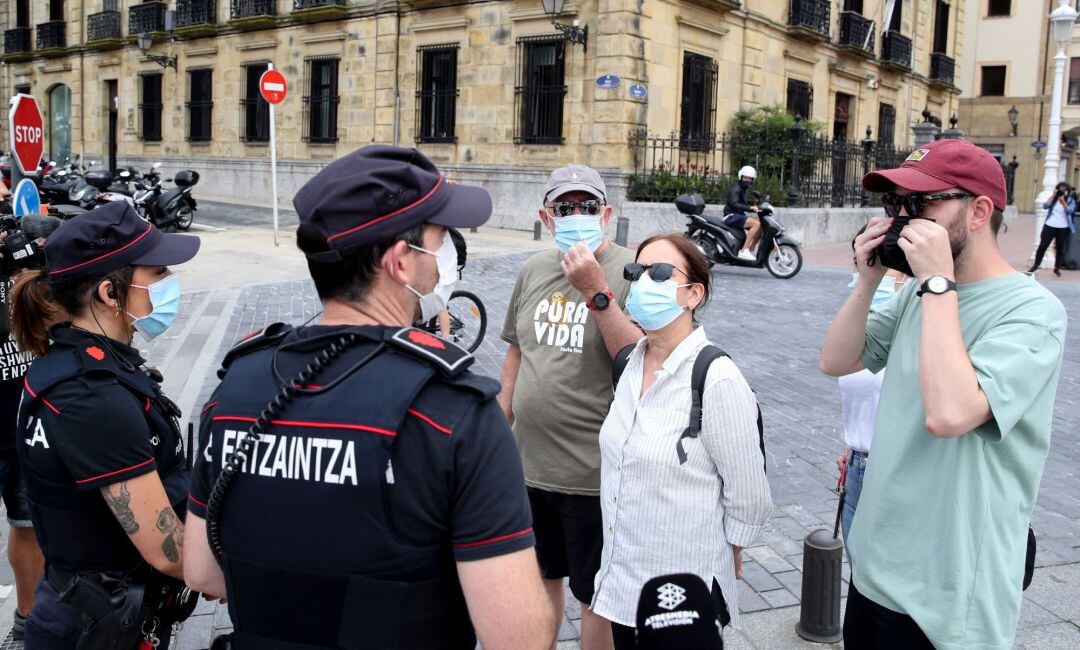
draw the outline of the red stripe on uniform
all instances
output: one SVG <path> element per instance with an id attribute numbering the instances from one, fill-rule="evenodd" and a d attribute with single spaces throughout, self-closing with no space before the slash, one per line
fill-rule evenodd
<path id="1" fill-rule="evenodd" d="M 37 399 L 38 397 L 37 393 L 34 392 L 30 386 L 27 379 L 24 377 L 24 386 L 27 391 L 31 396 L 32 398 Z M 60 411 L 53 405 L 49 401 L 42 398 L 41 401 L 56 414 L 60 414 Z"/>
<path id="2" fill-rule="evenodd" d="M 271 420 L 269 424 L 280 426 L 322 428 L 352 430 L 368 432 L 391 437 L 396 437 L 396 432 L 381 428 L 363 425 L 347 423 L 316 422 L 306 421 L 275 420 Z M 214 416 L 211 421 L 229 421 L 256 422 L 256 418 L 243 416 Z"/>
<path id="3" fill-rule="evenodd" d="M 467 543 L 455 544 L 453 548 L 467 548 L 490 544 L 526 535 L 533 531 L 532 527 L 514 533 L 480 541 Z"/>
<path id="4" fill-rule="evenodd" d="M 150 458 L 150 459 L 132 466 L 104 474 L 76 481 L 77 484 L 81 484 L 95 481 L 112 476 L 120 474 L 140 468 L 154 462 L 154 458 Z"/>
<path id="5" fill-rule="evenodd" d="M 202 414 L 201 415 L 206 413 L 210 410 L 217 405 L 217 402 L 210 402 L 203 408 L 200 414 Z"/>
<path id="6" fill-rule="evenodd" d="M 418 418 L 425 422 L 437 430 L 447 435 L 452 435 L 452 430 L 436 423 L 431 419 L 423 414 L 411 408 L 407 412 Z"/>
<path id="7" fill-rule="evenodd" d="M 149 412 L 151 405 L 151 400 L 148 398 L 146 398 L 145 411 L 145 412 Z"/>
<path id="8" fill-rule="evenodd" d="M 192 495 L 189 494 L 189 500 L 198 505 L 204 507 L 204 508 L 209 506 L 208 505 L 197 499 Z"/>
<path id="9" fill-rule="evenodd" d="M 430 198 L 442 185 L 444 180 L 441 176 L 437 183 L 427 194 L 411 204 L 393 212 L 332 236 L 328 237 L 326 241 L 330 242 L 336 239 L 360 230 L 374 225 L 384 220 L 392 217 L 409 210 L 421 204 Z"/>

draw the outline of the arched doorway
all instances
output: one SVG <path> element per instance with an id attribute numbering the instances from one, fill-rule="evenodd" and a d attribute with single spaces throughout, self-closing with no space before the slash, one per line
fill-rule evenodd
<path id="1" fill-rule="evenodd" d="M 71 154 L 71 93 L 69 87 L 60 83 L 49 91 L 49 127 L 48 136 L 50 160 L 60 163 Z"/>

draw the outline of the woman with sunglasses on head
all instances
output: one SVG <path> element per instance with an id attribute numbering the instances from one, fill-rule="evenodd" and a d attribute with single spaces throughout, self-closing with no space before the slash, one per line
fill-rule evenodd
<path id="1" fill-rule="evenodd" d="M 637 596 L 648 579 L 664 574 L 695 573 L 711 586 L 721 623 L 738 622 L 736 579 L 741 577 L 741 548 L 755 544 L 773 509 L 759 439 L 757 403 L 750 388 L 734 363 L 724 355 L 714 360 L 706 373 L 699 434 L 687 436 L 692 400 L 692 375 L 696 358 L 710 343 L 694 316 L 709 298 L 710 267 L 694 243 L 681 234 L 651 237 L 639 246 L 635 263 L 626 265 L 626 278 L 632 282 L 626 309 L 647 334 L 631 351 L 601 432 L 601 499 L 604 527 L 604 546 L 592 609 L 612 622 L 616 650 L 634 647 Z"/>
<path id="2" fill-rule="evenodd" d="M 150 340 L 170 327 L 180 303 L 179 284 L 167 266 L 189 261 L 200 247 L 197 237 L 162 234 L 123 203 L 111 203 L 64 223 L 45 244 L 46 268 L 21 273 L 13 289 L 12 330 L 20 348 L 37 356 L 27 372 L 19 418 L 17 443 L 35 526 L 48 565 L 25 631 L 25 648 L 113 648 L 119 650 L 168 645 L 171 625 L 187 615 L 159 609 L 169 596 L 182 600 L 183 524 L 189 481 L 176 405 L 161 392 L 161 374 L 149 368 L 132 344 L 135 331 Z"/>

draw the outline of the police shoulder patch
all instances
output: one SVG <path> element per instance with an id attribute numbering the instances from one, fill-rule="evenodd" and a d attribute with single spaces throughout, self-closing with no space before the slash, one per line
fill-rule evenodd
<path id="1" fill-rule="evenodd" d="M 426 331 L 412 327 L 405 327 L 394 333 L 390 340 L 391 344 L 424 361 L 436 367 L 445 376 L 451 377 L 467 369 L 475 359 L 468 351 L 452 342 L 438 337 Z"/>

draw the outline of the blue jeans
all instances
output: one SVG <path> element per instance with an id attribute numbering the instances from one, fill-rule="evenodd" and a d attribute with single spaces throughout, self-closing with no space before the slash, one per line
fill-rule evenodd
<path id="1" fill-rule="evenodd" d="M 850 450 L 847 461 L 847 470 L 845 482 L 845 500 L 841 518 L 841 524 L 845 550 L 850 565 L 851 558 L 847 543 L 851 525 L 858 503 L 860 495 L 868 458 L 868 454 L 858 451 Z"/>

